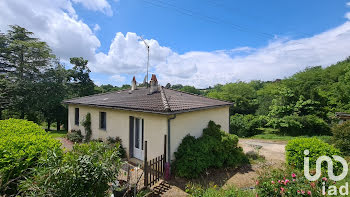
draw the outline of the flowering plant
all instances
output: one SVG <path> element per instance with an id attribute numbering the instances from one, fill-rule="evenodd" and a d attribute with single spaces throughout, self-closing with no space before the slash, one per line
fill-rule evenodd
<path id="1" fill-rule="evenodd" d="M 303 174 L 303 172 L 292 168 L 288 168 L 284 169 L 267 170 L 260 174 L 259 178 L 256 182 L 256 186 L 257 196 L 311 196 L 315 197 L 318 196 L 322 196 L 322 187 L 324 186 L 326 191 L 330 184 L 335 184 L 331 182 L 325 177 L 321 178 L 320 180 L 312 181 L 307 180 Z"/>

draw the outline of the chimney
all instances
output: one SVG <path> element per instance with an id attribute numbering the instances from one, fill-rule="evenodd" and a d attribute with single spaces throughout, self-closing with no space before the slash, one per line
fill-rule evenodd
<path id="1" fill-rule="evenodd" d="M 157 75 L 152 74 L 152 76 L 150 82 L 150 88 L 149 93 L 152 94 L 158 91 L 158 82 L 156 76 Z"/>
<path id="2" fill-rule="evenodd" d="M 136 90 L 136 80 L 134 75 L 133 78 L 131 82 L 131 90 Z"/>

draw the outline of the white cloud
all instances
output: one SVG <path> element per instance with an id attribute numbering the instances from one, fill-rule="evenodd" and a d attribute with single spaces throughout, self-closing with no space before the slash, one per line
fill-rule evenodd
<path id="1" fill-rule="evenodd" d="M 113 15 L 113 12 L 110 5 L 107 1 L 108 0 L 73 0 L 74 3 L 79 3 L 83 5 L 86 8 L 93 11 L 99 11 L 106 14 L 106 15 L 111 16 Z"/>
<path id="2" fill-rule="evenodd" d="M 252 79 L 271 80 L 288 76 L 309 66 L 321 65 L 326 66 L 350 56 L 350 21 L 335 28 L 311 37 L 297 40 L 281 39 L 272 40 L 267 46 L 260 48 L 243 47 L 209 52 L 203 51 L 192 51 L 182 54 L 178 54 L 170 48 L 162 46 L 154 39 L 145 40 L 150 46 L 150 73 L 156 73 L 161 84 L 170 83 L 174 84 L 178 83 L 200 87 L 241 80 L 247 81 Z M 0 5 L 0 31 L 5 31 L 10 24 L 17 24 L 24 27 L 33 32 L 41 39 L 47 42 L 57 56 L 61 57 L 63 61 L 67 61 L 69 57 L 80 56 L 89 59 L 91 70 L 109 75 L 109 80 L 121 83 L 132 79 L 126 79 L 124 74 L 137 75 L 140 79 L 146 73 L 147 55 L 147 50 L 145 45 L 134 32 L 125 34 L 117 33 L 110 46 L 108 53 L 95 52 L 100 46 L 100 42 L 95 34 L 99 29 L 98 23 L 94 26 L 93 30 L 79 18 L 74 9 L 70 0 L 57 0 L 53 1 L 45 0 L 30 1 L 26 0 L 1 0 Z M 88 1 L 74 0 L 91 10 L 100 11 L 108 14 L 110 7 L 102 1 Z M 345 16 L 350 20 L 348 12 Z"/>
<path id="3" fill-rule="evenodd" d="M 35 33 L 36 36 L 45 41 L 46 41 L 53 50 L 56 55 L 66 60 L 71 57 L 77 56 L 81 56 L 90 60 L 94 60 L 95 56 L 95 50 L 100 46 L 100 42 L 89 27 L 83 21 L 79 20 L 73 7 L 69 0 L 57 0 L 53 1 L 45 0 L 37 0 L 33 1 L 23 0 L 18 0 L 14 1 L 10 0 L 2 0 L 0 3 L 1 12 L 0 13 L 0 28 L 2 32 L 8 29 L 8 25 L 16 24 L 26 28 Z"/>
<path id="4" fill-rule="evenodd" d="M 345 14 L 345 19 L 346 17 L 349 21 L 350 19 L 350 12 L 349 12 Z"/>
<path id="5" fill-rule="evenodd" d="M 96 23 L 93 29 L 93 30 L 95 33 L 99 31 L 100 30 L 101 30 L 100 26 L 97 24 Z"/>
<path id="6" fill-rule="evenodd" d="M 120 32 L 116 34 L 116 35 L 110 47 L 108 54 L 103 53 L 101 52 L 96 55 L 96 61 L 91 64 L 92 71 L 108 73 L 119 74 L 125 73 L 128 74 L 135 74 L 147 71 L 146 70 L 147 60 L 147 49 L 145 45 L 139 38 L 135 33 L 127 33 L 125 36 Z M 156 40 L 146 40 L 150 46 L 150 64 L 153 65 L 161 63 L 166 61 L 166 59 L 172 51 L 166 47 L 161 47 Z"/>
<path id="7" fill-rule="evenodd" d="M 117 83 L 121 83 L 120 84 L 125 82 L 126 78 L 124 76 L 118 75 L 114 75 L 109 78 Z"/>
<path id="8" fill-rule="evenodd" d="M 347 2 L 346 4 L 349 8 L 350 6 L 350 2 Z"/>
<path id="9" fill-rule="evenodd" d="M 200 87 L 205 87 L 219 83 L 225 83 L 240 80 L 247 81 L 256 79 L 265 80 L 271 80 L 288 76 L 309 66 L 316 66 L 318 65 L 327 66 L 346 58 L 350 53 L 350 21 L 346 21 L 343 25 L 312 37 L 296 40 L 273 40 L 265 47 L 256 49 L 247 47 L 228 50 L 210 52 L 194 51 L 183 54 L 179 54 L 173 51 L 169 48 L 160 46 L 156 40 L 147 40 L 151 46 L 151 70 L 158 75 L 159 81 L 163 84 L 170 83 L 174 84 L 178 83 Z M 96 62 L 93 65 L 94 71 L 98 71 L 113 74 L 123 74 L 121 73 L 136 74 L 145 73 L 147 55 L 145 46 L 135 33 L 127 33 L 125 37 L 122 33 L 117 33 L 110 47 L 108 54 L 101 53 L 97 54 Z"/>

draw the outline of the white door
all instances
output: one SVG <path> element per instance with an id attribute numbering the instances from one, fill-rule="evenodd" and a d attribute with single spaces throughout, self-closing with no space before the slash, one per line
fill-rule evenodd
<path id="1" fill-rule="evenodd" d="M 134 125 L 134 157 L 138 159 L 143 160 L 144 159 L 143 148 L 143 133 L 144 135 L 143 126 L 143 119 L 137 118 L 135 118 Z"/>

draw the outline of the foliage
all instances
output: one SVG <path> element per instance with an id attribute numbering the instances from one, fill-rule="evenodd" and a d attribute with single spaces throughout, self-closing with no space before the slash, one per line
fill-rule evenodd
<path id="1" fill-rule="evenodd" d="M 329 181 L 326 176 L 321 179 L 311 182 L 305 178 L 302 171 L 293 168 L 287 167 L 289 168 L 284 169 L 262 170 L 256 182 L 256 186 L 257 196 L 273 196 L 280 197 L 284 196 L 288 197 L 301 196 L 311 196 L 318 197 L 325 196 L 322 193 L 322 187 L 324 182 L 326 190 L 329 186 L 334 184 Z"/>
<path id="2" fill-rule="evenodd" d="M 286 146 L 285 151 L 286 149 L 286 163 L 289 165 L 301 170 L 304 168 L 304 159 L 307 156 L 304 154 L 305 149 L 309 151 L 309 153 L 307 157 L 309 157 L 310 165 L 310 169 L 315 169 L 316 164 L 316 160 L 321 156 L 327 156 L 331 157 L 334 155 L 341 155 L 340 151 L 332 146 L 316 138 L 295 138 L 297 139 L 290 140 Z M 337 172 L 341 170 L 341 164 L 338 162 L 333 161 L 334 165 L 334 170 L 337 170 L 334 172 Z"/>
<path id="3" fill-rule="evenodd" d="M 250 191 L 244 191 L 240 189 L 233 187 L 229 187 L 225 189 L 220 188 L 216 185 L 211 185 L 207 188 L 202 188 L 204 187 L 198 184 L 188 183 L 185 190 L 190 196 L 197 197 L 224 197 L 228 196 L 237 197 L 251 197 L 256 196 Z"/>
<path id="4" fill-rule="evenodd" d="M 298 137 L 286 135 L 280 135 L 273 133 L 262 133 L 264 134 L 260 134 L 250 137 L 253 139 L 258 139 L 275 140 L 273 141 L 279 140 L 284 141 L 288 141 L 293 139 L 302 137 L 303 138 L 311 138 L 308 136 L 298 136 Z M 323 141 L 329 144 L 331 144 L 332 138 L 332 136 L 327 136 L 321 135 L 323 136 L 312 136 Z"/>
<path id="5" fill-rule="evenodd" d="M 350 121 L 348 121 L 342 124 L 338 125 L 337 125 L 332 128 L 333 137 L 332 140 L 335 146 L 336 147 L 341 150 L 344 154 L 349 155 L 350 155 Z"/>
<path id="6" fill-rule="evenodd" d="M 39 157 L 44 156 L 51 150 L 55 150 L 57 155 L 63 154 L 60 148 L 60 142 L 52 138 L 38 125 L 28 121 L 15 119 L 0 120 L 0 185 L 0 195 L 5 194 L 17 194 L 17 186 L 18 182 L 31 172 L 31 168 L 36 167 Z"/>
<path id="7" fill-rule="evenodd" d="M 84 126 L 85 132 L 85 140 L 86 142 L 90 141 L 92 133 L 91 126 L 91 114 L 89 113 L 87 113 L 84 121 L 82 123 L 83 128 Z"/>
<path id="8" fill-rule="evenodd" d="M 104 143 L 95 142 L 91 142 L 87 144 L 75 144 L 72 151 L 66 153 L 62 156 L 58 156 L 53 152 L 40 160 L 40 165 L 36 168 L 32 177 L 22 182 L 21 187 L 22 192 L 29 196 L 74 196 L 105 196 L 109 188 L 108 183 L 113 182 L 117 176 L 121 165 L 121 161 L 118 152 L 120 147 L 116 146 L 112 147 Z"/>
<path id="9" fill-rule="evenodd" d="M 194 178 L 199 176 L 205 170 L 210 167 L 235 167 L 248 161 L 241 148 L 237 147 L 238 141 L 238 137 L 234 135 L 226 133 L 220 130 L 221 126 L 216 124 L 212 121 L 208 122 L 208 127 L 203 130 L 203 135 L 196 139 L 195 137 L 188 135 L 184 138 L 175 153 L 175 171 L 178 176 L 189 178 Z"/>
<path id="10" fill-rule="evenodd" d="M 310 135 L 308 136 L 317 135 L 329 135 L 330 133 L 330 128 L 328 124 L 322 119 L 314 115 L 299 116 L 297 115 L 292 115 L 288 116 L 284 116 L 284 117 L 279 119 L 277 118 L 271 118 L 268 124 L 273 126 L 275 128 L 279 129 L 279 132 L 284 135 L 298 136 L 299 135 Z"/>
<path id="11" fill-rule="evenodd" d="M 116 138 L 110 137 L 107 138 L 107 143 L 113 145 L 119 144 L 119 150 L 120 156 L 121 158 L 125 158 L 127 157 L 125 148 L 123 146 L 122 141 L 120 137 L 114 137 Z"/>
<path id="12" fill-rule="evenodd" d="M 231 114 L 239 113 L 242 114 L 250 114 L 255 113 L 256 109 L 257 109 L 256 96 L 255 84 L 254 82 L 248 83 L 242 82 L 238 82 L 236 83 L 229 83 L 219 88 L 219 91 L 215 89 L 211 91 L 207 94 L 208 97 L 213 98 L 229 101 L 234 103 L 234 105 L 231 110 Z"/>
<path id="13" fill-rule="evenodd" d="M 83 138 L 83 137 L 80 130 L 70 130 L 72 131 L 68 132 L 67 137 L 67 139 L 73 142 L 78 142 L 76 143 L 82 142 Z"/>
<path id="14" fill-rule="evenodd" d="M 261 133 L 261 130 L 258 128 L 265 126 L 266 122 L 265 118 L 262 116 L 255 116 L 250 114 L 246 115 L 236 114 L 230 117 L 230 133 L 234 134 L 240 137 L 250 137 Z"/>
<path id="15" fill-rule="evenodd" d="M 195 94 L 196 94 L 200 95 L 201 94 L 200 90 L 195 88 L 196 87 L 190 86 L 183 86 L 180 90 L 184 92 Z"/>
<path id="16" fill-rule="evenodd" d="M 86 96 L 94 94 L 94 86 L 95 86 L 93 82 L 90 78 L 89 73 L 91 72 L 87 65 L 89 60 L 85 60 L 81 57 L 72 57 L 74 58 L 70 58 L 70 63 L 74 65 L 72 69 L 70 70 L 69 71 L 68 77 L 69 77 L 71 83 L 69 84 L 70 88 L 70 94 L 74 97 L 79 97 Z"/>

